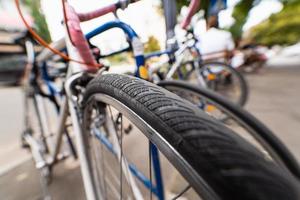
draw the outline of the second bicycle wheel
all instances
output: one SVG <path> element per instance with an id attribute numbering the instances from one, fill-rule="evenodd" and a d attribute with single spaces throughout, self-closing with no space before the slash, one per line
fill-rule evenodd
<path id="1" fill-rule="evenodd" d="M 204 87 L 211 89 L 232 101 L 233 102 L 238 104 L 242 106 L 246 103 L 248 96 L 248 87 L 247 83 L 242 74 L 241 74 L 235 69 L 228 65 L 224 63 L 218 62 L 213 62 L 199 63 L 191 62 L 183 65 L 178 69 L 181 71 L 186 71 L 185 76 L 183 76 L 185 80 L 187 80 L 191 83 Z"/>
<path id="2" fill-rule="evenodd" d="M 300 168 L 297 161 L 287 148 L 276 136 L 273 132 L 260 121 L 251 114 L 241 107 L 231 102 L 217 93 L 210 90 L 187 83 L 183 81 L 173 81 L 163 81 L 158 83 L 158 85 L 172 92 L 196 105 L 200 109 L 204 111 L 217 120 L 221 121 L 223 124 L 239 133 L 243 137 L 259 149 L 267 156 L 271 157 L 276 162 L 283 167 L 287 169 L 300 180 Z"/>
<path id="3" fill-rule="evenodd" d="M 85 147 L 89 160 L 89 165 L 95 190 L 98 191 L 98 198 L 105 199 L 165 199 L 175 199 L 181 196 L 191 199 L 217 199 L 232 200 L 241 199 L 248 200 L 256 199 L 260 200 L 299 199 L 298 183 L 286 172 L 265 157 L 256 149 L 232 131 L 210 117 L 187 101 L 157 86 L 142 80 L 122 75 L 111 74 L 100 76 L 91 81 L 87 87 L 83 103 L 83 127 L 85 142 Z M 157 164 L 155 149 L 157 148 L 161 157 L 161 166 Z M 152 188 L 151 192 L 146 188 Z"/>

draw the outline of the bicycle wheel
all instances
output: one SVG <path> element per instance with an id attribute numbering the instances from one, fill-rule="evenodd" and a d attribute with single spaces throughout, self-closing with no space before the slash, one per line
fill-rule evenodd
<path id="1" fill-rule="evenodd" d="M 157 84 L 172 92 L 196 105 L 199 108 L 203 110 L 216 119 L 223 122 L 226 125 L 233 129 L 239 129 L 240 131 L 244 130 L 245 134 L 250 134 L 253 142 L 254 138 L 274 160 L 279 164 L 286 168 L 295 176 L 300 180 L 300 169 L 298 163 L 294 157 L 280 140 L 276 137 L 274 133 L 261 122 L 248 112 L 242 108 L 216 93 L 207 89 L 195 86 L 182 81 L 163 81 Z"/>
<path id="2" fill-rule="evenodd" d="M 233 102 L 238 104 L 244 106 L 247 100 L 249 91 L 248 88 L 247 83 L 243 75 L 229 65 L 219 62 L 212 62 L 200 63 L 199 67 L 195 66 L 199 63 L 189 62 L 179 68 L 180 71 L 186 71 L 185 76 L 181 76 L 186 80 L 192 83 L 200 86 L 208 88 L 215 91 Z"/>
<path id="3" fill-rule="evenodd" d="M 157 86 L 145 81 L 127 76 L 113 74 L 99 76 L 90 82 L 83 99 L 83 124 L 85 147 L 89 160 L 88 164 L 92 174 L 92 180 L 100 198 L 106 199 L 137 198 L 147 195 L 140 184 L 135 182 L 139 179 L 133 176 L 131 164 L 135 159 L 137 167 L 144 164 L 149 173 L 149 178 L 152 186 L 151 153 L 147 152 L 145 145 L 140 143 L 135 132 L 140 134 L 158 148 L 160 154 L 167 158 L 172 168 L 162 166 L 162 171 L 167 172 L 174 168 L 181 174 L 186 183 L 172 198 L 186 195 L 187 191 L 193 191 L 203 199 L 224 199 L 228 200 L 243 199 L 299 199 L 298 183 L 286 172 L 265 157 L 246 141 L 187 101 Z M 144 162 L 141 157 L 128 159 L 129 155 L 134 157 L 140 153 L 144 153 L 149 156 Z M 167 187 L 161 193 L 168 194 Z M 131 129 L 131 133 L 125 134 L 127 129 Z M 151 192 L 147 197 L 152 199 Z M 157 194 L 153 188 L 153 194 Z M 180 180 L 176 179 L 175 184 Z M 122 149 L 126 147 L 131 149 Z"/>

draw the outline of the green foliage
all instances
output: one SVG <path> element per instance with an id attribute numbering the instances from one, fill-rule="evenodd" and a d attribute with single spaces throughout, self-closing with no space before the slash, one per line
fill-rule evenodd
<path id="1" fill-rule="evenodd" d="M 242 0 L 235 6 L 233 11 L 232 16 L 235 20 L 235 22 L 229 29 L 229 30 L 232 34 L 235 40 L 239 40 L 241 38 L 242 34 L 242 29 L 248 18 L 248 16 L 249 12 L 254 5 L 254 2 L 258 2 L 254 0 Z"/>
<path id="2" fill-rule="evenodd" d="M 51 38 L 50 35 L 45 18 L 45 17 L 41 10 L 40 0 L 23 0 L 23 1 L 30 10 L 32 18 L 33 16 L 35 28 L 37 32 L 45 41 L 50 42 L 51 42 Z"/>
<path id="3" fill-rule="evenodd" d="M 277 44 L 284 45 L 290 45 L 296 43 L 300 41 L 300 1 L 298 0 L 296 1 L 288 2 L 284 4 L 284 8 L 278 13 L 274 14 L 268 19 L 256 26 L 251 29 L 248 38 L 257 43 L 265 45 L 270 46 Z"/>
<path id="4" fill-rule="evenodd" d="M 176 0 L 177 8 L 177 12 L 179 13 L 181 8 L 184 6 L 188 6 L 190 2 L 190 0 Z M 203 9 L 205 12 L 205 18 L 207 17 L 208 11 L 207 13 L 209 6 L 209 1 L 211 0 L 201 0 L 201 3 L 199 11 L 200 10 Z"/>
<path id="5" fill-rule="evenodd" d="M 232 15 L 235 20 L 235 22 L 229 29 L 235 39 L 239 39 L 241 37 L 242 33 L 242 29 L 247 20 L 249 12 L 254 5 L 254 4 L 259 2 L 261 0 L 241 0 L 235 7 Z M 205 12 L 205 18 L 207 18 L 209 6 L 209 0 L 202 0 L 201 3 L 201 8 L 199 9 L 203 9 Z M 188 5 L 190 1 L 186 0 L 176 0 L 178 12 L 179 12 L 182 6 Z"/>
<path id="6" fill-rule="evenodd" d="M 148 41 L 145 45 L 144 47 L 145 49 L 145 53 L 151 53 L 149 52 L 159 51 L 161 49 L 160 46 L 159 42 L 154 36 L 150 36 L 148 39 Z"/>
<path id="7" fill-rule="evenodd" d="M 229 30 L 232 34 L 235 39 L 238 40 L 241 38 L 243 32 L 242 29 L 248 18 L 249 13 L 251 9 L 262 1 L 263 0 L 241 0 L 240 2 L 236 4 L 233 11 L 232 16 L 235 20 L 235 23 L 231 26 Z M 289 5 L 295 3 L 299 2 L 300 0 L 277 0 L 280 1 L 282 3 L 284 7 Z"/>
<path id="8" fill-rule="evenodd" d="M 251 34 L 251 38 L 262 44 L 268 45 L 279 44 L 292 44 L 299 41 L 300 35 L 300 13 L 299 8 L 300 0 L 278 0 L 283 4 L 284 8 L 280 13 L 272 15 L 269 19 L 252 29 Z M 233 11 L 232 16 L 235 20 L 234 24 L 228 29 L 232 34 L 235 40 L 238 40 L 242 37 L 243 31 L 242 29 L 248 18 L 249 13 L 251 9 L 263 0 L 240 0 L 235 6 Z M 190 0 L 177 0 L 177 6 L 179 12 L 181 7 L 189 4 Z M 201 5 L 201 9 L 208 10 L 209 0 L 202 0 Z M 206 16 L 207 18 L 207 12 L 205 12 Z"/>
<path id="9" fill-rule="evenodd" d="M 122 63 L 123 64 L 127 63 L 126 64 L 130 65 L 134 64 L 133 53 L 131 52 L 125 52 L 111 56 L 108 58 L 107 59 L 110 63 L 110 64 L 114 65 Z M 148 53 L 158 51 L 161 49 L 159 43 L 159 42 L 154 36 L 150 36 L 148 39 L 147 43 L 145 43 L 144 48 L 145 53 Z"/>
<path id="10" fill-rule="evenodd" d="M 125 63 L 130 63 L 132 59 L 132 55 L 133 57 L 132 53 L 127 52 L 123 52 L 123 53 L 118 54 L 108 57 L 107 59 L 110 63 L 110 64 L 114 65 L 122 63 L 124 64 Z"/>

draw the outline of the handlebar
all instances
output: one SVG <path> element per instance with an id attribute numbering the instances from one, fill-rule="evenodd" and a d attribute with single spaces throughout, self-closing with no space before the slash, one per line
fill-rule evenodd
<path id="1" fill-rule="evenodd" d="M 79 13 L 77 14 L 81 22 L 87 21 L 101 16 L 105 15 L 109 13 L 112 13 L 119 9 L 121 9 L 123 10 L 128 7 L 129 4 L 134 3 L 140 0 L 119 0 L 118 2 L 104 7 L 91 12 L 85 13 Z"/>

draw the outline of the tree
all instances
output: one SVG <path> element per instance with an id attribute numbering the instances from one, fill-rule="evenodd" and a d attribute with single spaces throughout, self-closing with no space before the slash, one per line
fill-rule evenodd
<path id="1" fill-rule="evenodd" d="M 145 52 L 148 53 L 156 51 L 159 51 L 161 49 L 159 43 L 159 41 L 153 36 L 149 36 L 148 41 L 145 45 L 144 48 L 145 48 Z"/>
<path id="2" fill-rule="evenodd" d="M 266 20 L 251 29 L 249 33 L 247 38 L 257 43 L 265 45 L 270 46 L 277 44 L 284 45 L 290 45 L 296 43 L 300 41 L 300 17 L 299 19 L 300 13 L 300 1 L 293 1 L 285 2 L 282 10 L 278 13 L 272 15 Z"/>
<path id="3" fill-rule="evenodd" d="M 232 16 L 235 20 L 234 24 L 229 28 L 229 30 L 232 34 L 235 40 L 239 40 L 241 38 L 242 34 L 242 29 L 248 18 L 248 15 L 254 4 L 258 3 L 258 1 L 252 0 L 240 0 L 242 1 L 238 2 L 234 8 L 232 15 Z"/>
<path id="4" fill-rule="evenodd" d="M 232 34 L 234 38 L 238 40 L 240 38 L 241 38 L 242 33 L 242 29 L 244 25 L 247 20 L 249 12 L 254 5 L 260 1 L 258 0 L 241 0 L 235 7 L 232 15 L 235 20 L 235 22 L 229 29 L 229 30 Z M 205 18 L 209 17 L 208 16 L 209 4 L 210 0 L 202 0 L 200 9 L 203 9 L 205 12 Z M 189 4 L 189 1 L 187 0 L 177 0 L 177 8 L 178 12 L 180 11 L 181 7 Z"/>
<path id="5" fill-rule="evenodd" d="M 45 18 L 44 14 L 42 13 L 41 8 L 40 0 L 22 0 L 29 9 L 32 17 L 33 17 L 34 21 L 35 28 L 37 32 L 45 41 L 50 42 L 51 42 L 51 39 L 47 24 Z"/>
<path id="6" fill-rule="evenodd" d="M 241 38 L 243 31 L 242 32 L 243 27 L 246 22 L 248 18 L 249 13 L 251 9 L 262 1 L 263 0 L 240 0 L 242 1 L 238 2 L 234 8 L 232 15 L 232 16 L 235 20 L 235 22 L 229 29 L 235 39 L 238 40 Z M 300 0 L 277 0 L 283 4 L 283 7 L 285 7 L 294 3 L 300 2 Z"/>
<path id="7" fill-rule="evenodd" d="M 250 10 L 262 1 L 263 0 L 240 0 L 235 6 L 232 15 L 235 21 L 233 25 L 229 28 L 229 30 L 232 34 L 235 40 L 240 40 L 242 36 L 243 32 L 243 27 L 244 25 L 247 21 Z M 283 6 L 285 7 L 290 5 L 297 4 L 300 0 L 277 0 L 281 2 L 282 2 Z M 189 1 L 185 0 L 178 0 L 177 2 L 178 8 L 178 12 L 182 6 L 190 4 L 189 3 Z M 202 0 L 201 5 L 201 9 L 203 9 L 207 11 L 209 7 L 209 0 Z M 287 37 L 285 42 L 283 37 L 280 41 L 286 43 L 290 43 L 295 40 L 295 35 L 296 34 L 291 34 L 289 40 Z M 265 37 L 264 42 L 264 43 L 269 43 Z M 292 25 L 290 25 L 289 24 L 290 29 L 292 29 Z M 205 16 L 207 17 L 207 12 L 205 12 Z M 257 28 L 259 29 L 263 29 L 262 26 L 261 28 Z M 260 36 L 256 36 L 257 39 Z M 299 16 L 298 12 L 297 15 Z"/>

